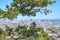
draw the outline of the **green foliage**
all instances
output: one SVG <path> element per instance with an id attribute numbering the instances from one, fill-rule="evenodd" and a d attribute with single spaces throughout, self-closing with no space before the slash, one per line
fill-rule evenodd
<path id="1" fill-rule="evenodd" d="M 3 31 L 0 27 L 0 35 L 1 35 Z"/>
<path id="2" fill-rule="evenodd" d="M 2 17 L 0 17 L 1 18 L 7 18 L 11 19 L 16 18 L 16 17 L 18 14 L 22 14 L 23 16 L 27 15 L 28 16 L 36 16 L 36 12 L 45 13 L 46 15 L 51 12 L 51 10 L 50 12 L 47 8 L 48 5 L 51 5 L 56 2 L 52 0 L 12 0 L 14 1 L 9 4 L 11 5 L 6 5 L 6 11 L 5 11 L 1 9 L 0 11 L 0 15 L 2 15 Z"/>
<path id="3" fill-rule="evenodd" d="M 15 29 L 6 26 L 6 30 L 4 32 L 0 29 L 0 34 L 2 34 L 2 35 L 6 35 L 6 36 L 4 36 L 4 39 L 6 36 L 11 36 L 12 38 L 13 39 L 14 36 L 15 35 L 17 34 L 17 36 L 20 36 L 17 38 L 20 40 L 22 39 L 23 40 L 23 39 L 26 39 L 27 40 L 28 39 L 28 40 L 54 40 L 54 38 L 48 36 L 47 32 L 44 31 L 44 29 L 42 27 L 38 27 L 35 25 L 35 22 L 32 23 L 31 24 L 30 26 L 25 26 L 25 25 L 24 26 L 18 25 L 18 27 L 16 27 Z M 31 25 L 33 25 L 32 27 Z M 34 25 L 35 25 L 35 28 Z M 13 31 L 13 30 L 15 30 Z M 6 33 L 7 33 L 7 34 Z M 12 35 L 12 36 L 11 36 Z"/>
<path id="4" fill-rule="evenodd" d="M 39 32 L 38 36 L 36 36 L 36 40 L 54 40 L 54 38 L 48 36 L 47 31 L 46 33 L 42 27 L 37 29 L 41 30 L 37 32 Z"/>

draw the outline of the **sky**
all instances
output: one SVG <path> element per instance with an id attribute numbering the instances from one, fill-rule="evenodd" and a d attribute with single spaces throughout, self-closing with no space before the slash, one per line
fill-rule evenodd
<path id="1" fill-rule="evenodd" d="M 47 15 L 42 14 L 38 12 L 37 13 L 35 17 L 31 16 L 30 17 L 26 16 L 22 16 L 21 14 L 17 16 L 17 20 L 21 20 L 22 18 L 22 20 L 31 19 L 60 19 L 60 0 L 56 0 L 56 3 L 51 6 L 46 7 L 51 10 L 52 10 L 52 13 L 51 13 Z M 0 8 L 5 9 L 6 4 L 9 4 L 13 1 L 11 0 L 0 0 Z"/>

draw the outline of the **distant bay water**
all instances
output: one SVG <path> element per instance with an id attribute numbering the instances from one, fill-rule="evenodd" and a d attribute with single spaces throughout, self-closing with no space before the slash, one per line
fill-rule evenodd
<path id="1" fill-rule="evenodd" d="M 41 22 L 60 22 L 60 19 L 41 19 Z"/>
<path id="2" fill-rule="evenodd" d="M 14 22 L 19 21 L 28 21 L 26 22 L 30 21 L 34 21 L 45 22 L 59 22 L 60 24 L 60 19 L 33 19 L 21 20 L 23 19 L 19 20 L 1 20 L 0 18 L 0 23 L 1 21 L 4 22 L 9 22 L 16 21 Z"/>

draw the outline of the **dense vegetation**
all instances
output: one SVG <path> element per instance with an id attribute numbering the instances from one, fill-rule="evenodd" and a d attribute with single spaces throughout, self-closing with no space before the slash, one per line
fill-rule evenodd
<path id="1" fill-rule="evenodd" d="M 6 25 L 6 30 L 5 31 L 1 29 L 0 30 L 0 39 L 3 40 L 7 39 L 8 40 L 19 40 L 17 39 L 21 40 L 25 40 L 23 39 L 28 40 L 55 40 L 53 38 L 49 37 L 46 31 L 43 31 L 45 30 L 41 27 L 37 27 L 35 23 L 36 22 L 34 22 L 29 25 L 31 26 L 25 26 L 27 25 L 22 26 L 20 25 L 14 29 L 15 28 L 11 28 L 7 26 Z M 10 38 L 9 39 L 9 37 L 10 37 Z"/>
<path id="2" fill-rule="evenodd" d="M 56 2 L 53 0 L 11 0 L 14 1 L 9 4 L 11 5 L 6 5 L 6 10 L 4 10 L 0 8 L 0 18 L 7 18 L 12 19 L 17 17 L 17 15 L 22 14 L 23 16 L 27 16 L 25 15 L 30 16 L 36 16 L 36 12 L 39 12 L 43 14 L 43 13 L 47 15 L 47 14 L 51 12 L 48 8 L 47 10 L 47 6 L 50 5 L 51 5 Z"/>

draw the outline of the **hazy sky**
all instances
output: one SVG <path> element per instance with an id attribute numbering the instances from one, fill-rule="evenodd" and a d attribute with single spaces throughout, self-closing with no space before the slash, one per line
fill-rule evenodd
<path id="1" fill-rule="evenodd" d="M 51 13 L 47 15 L 41 14 L 38 12 L 36 16 L 34 17 L 31 16 L 31 17 L 19 15 L 17 19 L 19 20 L 20 19 L 60 19 L 60 0 L 56 0 L 56 3 L 51 6 L 48 6 L 48 9 L 52 10 L 52 13 Z M 5 9 L 6 4 L 8 4 L 13 1 L 11 0 L 0 0 L 0 8 Z"/>

